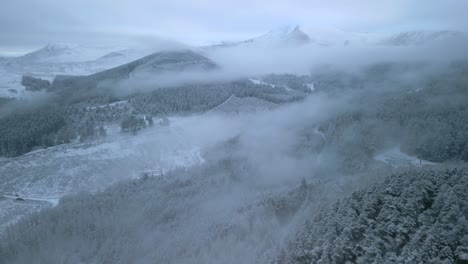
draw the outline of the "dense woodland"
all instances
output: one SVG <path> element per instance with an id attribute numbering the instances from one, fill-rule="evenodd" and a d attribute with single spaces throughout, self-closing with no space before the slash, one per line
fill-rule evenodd
<path id="1" fill-rule="evenodd" d="M 304 97 L 304 94 L 291 94 L 280 88 L 273 88 L 263 85 L 256 85 L 248 81 L 237 81 L 239 82 L 225 83 L 185 85 L 176 87 L 156 89 L 153 91 L 120 97 L 98 96 L 71 104 L 61 104 L 60 97 L 53 102 L 51 106 L 43 104 L 8 115 L 0 119 L 0 130 L 5 133 L 1 133 L 0 155 L 8 157 L 17 156 L 25 153 L 36 147 L 46 147 L 69 142 L 77 137 L 82 141 L 107 134 L 103 131 L 105 123 L 120 122 L 128 117 L 140 115 L 157 116 L 161 117 L 172 114 L 188 114 L 199 113 L 209 110 L 225 101 L 233 94 L 239 97 L 255 97 L 277 103 L 284 103 L 298 100 Z M 141 122 L 130 129 L 124 124 L 122 131 L 139 130 L 145 126 Z M 21 100 L 15 104 L 21 104 Z"/>
<path id="2" fill-rule="evenodd" d="M 468 263 L 468 192 L 468 172 L 466 167 L 451 167 L 443 169 L 428 168 L 424 169 L 410 169 L 389 176 L 379 185 L 353 193 L 350 197 L 339 201 L 329 208 L 324 209 L 308 220 L 302 229 L 278 258 L 276 263 L 432 263 Z"/>
<path id="3" fill-rule="evenodd" d="M 253 263 L 273 261 L 280 263 L 468 263 L 467 208 L 468 175 L 465 163 L 468 159 L 468 89 L 467 68 L 455 64 L 444 72 L 424 75 L 412 82 L 396 76 L 403 72 L 421 69 L 394 65 L 377 65 L 357 74 L 338 72 L 327 72 L 310 78 L 316 80 L 314 93 L 346 102 L 339 111 L 328 113 L 326 120 L 303 122 L 285 143 L 274 138 L 267 145 L 287 145 L 282 149 L 281 161 L 294 161 L 304 166 L 290 166 L 284 174 L 285 182 L 272 187 L 271 174 L 262 175 L 262 165 L 250 156 L 252 142 L 246 142 L 241 134 L 204 153 L 205 163 L 186 170 L 180 169 L 158 177 L 143 176 L 139 179 L 120 183 L 98 194 L 80 194 L 62 199 L 59 206 L 36 214 L 11 227 L 0 244 L 0 255 L 6 263 L 95 263 L 151 263 L 155 261 L 163 263 L 238 263 L 243 261 Z M 239 97 L 251 96 L 277 103 L 286 103 L 301 99 L 297 92 L 303 87 L 298 84 L 291 96 L 281 85 L 310 81 L 309 77 L 286 75 L 271 75 L 265 79 L 280 86 L 257 85 L 244 81 L 222 84 L 186 85 L 118 98 L 96 98 L 66 107 L 58 105 L 27 111 L 2 118 L 3 156 L 18 155 L 35 147 L 66 142 L 67 138 L 79 137 L 83 139 L 106 135 L 102 124 L 119 121 L 122 131 L 135 133 L 151 123 L 152 117 L 162 117 L 177 113 L 201 113 L 223 102 L 233 94 Z M 436 164 L 428 167 L 394 168 L 373 159 L 377 153 L 396 145 L 409 154 Z M 39 113 L 43 122 L 32 130 L 28 129 Z M 26 138 L 35 139 L 26 146 L 16 145 Z M 269 160 L 265 166 L 281 169 L 283 164 L 274 164 Z M 321 163 L 313 164 L 314 157 L 320 157 Z M 266 251 L 258 256 L 256 249 Z M 334 202 L 337 197 L 348 197 Z"/>
<path id="4" fill-rule="evenodd" d="M 66 125 L 66 116 L 63 108 L 57 105 L 51 105 L 15 112 L 0 119 L 0 152 L 2 156 L 17 156 L 29 151 L 37 146 L 51 146 L 55 144 L 55 135 L 60 129 Z"/>
<path id="5" fill-rule="evenodd" d="M 223 197 L 234 186 L 250 179 L 255 173 L 255 168 L 246 161 L 238 158 L 227 158 L 218 156 L 218 161 L 186 170 L 178 170 L 156 177 L 145 176 L 140 179 L 118 184 L 101 193 L 93 194 L 84 193 L 62 199 L 59 206 L 32 216 L 9 229 L 0 245 L 0 256 L 8 263 L 49 263 L 53 262 L 68 263 L 84 262 L 145 263 L 154 261 L 168 263 L 203 262 L 210 247 L 219 247 L 217 254 L 211 255 L 209 263 L 234 263 L 230 257 L 234 254 L 249 253 L 237 256 L 237 260 L 252 262 L 265 260 L 250 256 L 252 248 L 264 246 L 283 227 L 294 222 L 295 217 L 305 217 L 305 223 L 300 222 L 297 232 L 282 249 L 267 257 L 273 263 L 466 263 L 468 259 L 467 221 L 468 211 L 467 197 L 468 173 L 465 165 L 452 165 L 421 168 L 406 168 L 394 170 L 392 174 L 382 179 L 382 170 L 370 170 L 370 177 L 377 181 L 374 186 L 356 191 L 349 196 L 329 205 L 325 194 L 331 191 L 330 187 L 310 183 L 304 179 L 298 184 L 290 186 L 284 191 L 284 186 L 274 193 L 263 193 L 245 206 L 241 204 L 229 224 L 216 222 L 217 212 L 203 212 L 205 204 L 213 197 Z M 188 224 L 186 210 L 196 215 L 201 222 Z M 235 140 L 224 145 L 230 150 Z M 330 177 L 321 175 L 322 180 Z M 146 239 L 140 239 L 144 233 Z M 183 230 L 173 230 L 177 227 Z"/>
<path id="6" fill-rule="evenodd" d="M 391 75 L 395 72 L 387 69 L 378 73 L 382 76 L 376 79 L 342 75 L 343 83 L 347 83 L 352 78 L 354 83 L 347 88 L 353 90 L 353 106 L 344 114 L 337 115 L 319 125 L 318 130 L 325 134 L 328 144 L 338 146 L 338 152 L 348 151 L 349 160 L 344 160 L 343 164 L 349 163 L 350 167 L 361 166 L 371 159 L 378 151 L 389 145 L 398 143 L 404 151 L 421 159 L 437 162 L 442 162 L 450 160 L 459 160 L 468 161 L 468 100 L 468 80 L 465 68 L 454 67 L 450 72 L 431 76 L 415 84 L 401 83 L 395 82 L 395 87 L 383 86 L 384 80 L 392 80 Z M 318 85 L 319 89 L 327 91 L 333 94 L 346 92 L 335 83 L 323 82 Z M 322 79 L 332 78 L 321 75 Z"/>
<path id="7" fill-rule="evenodd" d="M 392 77 L 408 67 L 383 64 L 371 67 L 359 75 L 339 72 L 324 73 L 315 76 L 273 75 L 265 76 L 264 80 L 277 85 L 274 89 L 267 85 L 256 85 L 247 80 L 228 83 L 194 84 L 156 90 L 123 97 L 98 97 L 70 105 L 41 106 L 36 109 L 28 109 L 0 119 L 0 127 L 3 131 L 0 148 L 1 156 L 17 156 L 40 146 L 49 146 L 66 142 L 78 137 L 82 139 L 92 138 L 108 122 L 120 122 L 126 117 L 133 115 L 167 116 L 173 114 L 187 114 L 204 112 L 222 103 L 232 95 L 239 97 L 254 97 L 277 103 L 291 102 L 301 99 L 306 93 L 287 92 L 283 87 L 295 87 L 295 91 L 303 89 L 303 85 L 315 79 L 316 92 L 337 96 L 352 91 L 357 106 L 344 115 L 338 116 L 323 123 L 319 129 L 326 134 L 329 142 L 343 139 L 343 133 L 354 133 L 355 139 L 349 142 L 334 142 L 335 145 L 354 144 L 359 153 L 349 152 L 350 156 L 363 158 L 355 164 L 361 164 L 371 157 L 389 141 L 398 139 L 403 149 L 407 152 L 426 160 L 438 162 L 453 159 L 468 161 L 468 147 L 466 131 L 468 131 L 468 93 L 465 87 L 468 83 L 465 66 L 454 65 L 449 72 L 426 77 L 423 81 L 412 83 L 404 82 Z M 45 123 L 34 117 L 39 114 L 49 121 Z M 36 127 L 35 123 L 40 121 L 41 125 Z M 23 138 L 31 138 L 24 142 Z M 354 149 L 349 146 L 345 149 Z"/>
<path id="8" fill-rule="evenodd" d="M 226 83 L 198 84 L 186 85 L 180 87 L 160 89 L 155 90 L 147 94 L 140 94 L 134 97 L 132 104 L 135 109 L 141 113 L 149 113 L 155 115 L 162 115 L 174 113 L 200 113 L 211 109 L 227 100 L 230 96 L 234 95 L 238 97 L 254 97 L 275 103 L 284 103 L 301 99 L 305 94 L 290 94 L 282 88 L 275 88 L 265 85 L 256 85 L 248 81 L 236 81 L 238 82 Z"/>

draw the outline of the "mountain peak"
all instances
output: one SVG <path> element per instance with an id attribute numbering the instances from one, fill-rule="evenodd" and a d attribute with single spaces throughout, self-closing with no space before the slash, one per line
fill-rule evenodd
<path id="1" fill-rule="evenodd" d="M 63 43 L 51 43 L 35 51 L 29 53 L 19 58 L 23 61 L 30 63 L 44 62 L 59 61 L 65 60 L 72 57 L 79 57 L 80 53 L 76 51 L 76 45 L 69 44 Z"/>
<path id="2" fill-rule="evenodd" d="M 262 44 L 286 46 L 293 45 L 300 45 L 309 43 L 310 39 L 308 35 L 302 31 L 298 25 L 291 26 L 282 26 L 278 28 L 271 30 L 265 34 L 256 38 L 245 41 L 251 43 L 260 43 Z"/>
<path id="3" fill-rule="evenodd" d="M 43 47 L 20 57 L 19 56 L 19 61 L 25 63 L 58 63 L 79 62 L 90 61 L 95 60 L 109 52 L 114 50 L 110 47 L 98 47 L 61 42 L 56 43 L 50 43 Z"/>
<path id="4" fill-rule="evenodd" d="M 299 25 L 284 25 L 286 26 L 281 26 L 275 29 L 273 29 L 266 33 L 265 35 L 269 35 L 284 36 L 291 34 L 296 31 L 301 31 Z"/>
<path id="5" fill-rule="evenodd" d="M 41 48 L 41 50 L 55 51 L 66 50 L 71 50 L 77 47 L 77 45 L 69 43 L 59 42 L 55 43 L 50 43 L 45 46 L 46 47 Z"/>
<path id="6" fill-rule="evenodd" d="M 302 31 L 298 25 L 295 25 L 291 26 L 282 26 L 276 29 L 271 30 L 267 33 L 255 39 L 260 40 L 260 39 L 269 40 L 280 41 L 288 43 L 291 42 L 297 44 L 304 44 L 310 41 L 310 40 L 309 36 Z"/>
<path id="7" fill-rule="evenodd" d="M 222 42 L 219 44 L 203 47 L 202 48 L 208 49 L 225 48 L 229 48 L 243 46 L 254 47 L 275 47 L 294 46 L 306 44 L 310 42 L 309 36 L 301 30 L 300 26 L 296 25 L 290 26 L 282 26 L 275 29 L 271 30 L 264 34 L 260 36 L 243 41 L 237 42 Z"/>

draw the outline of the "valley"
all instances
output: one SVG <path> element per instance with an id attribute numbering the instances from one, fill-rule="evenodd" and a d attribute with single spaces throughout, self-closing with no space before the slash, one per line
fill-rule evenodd
<path id="1" fill-rule="evenodd" d="M 166 47 L 97 46 L 56 43 L 17 57 L 0 59 L 0 163 L 0 263 L 295 263 L 466 263 L 468 259 L 468 198 L 465 191 L 468 186 L 468 80 L 467 33 L 451 30 L 421 30 L 379 33 L 309 29 L 294 25 L 271 30 L 255 37 L 206 45 L 177 45 Z"/>

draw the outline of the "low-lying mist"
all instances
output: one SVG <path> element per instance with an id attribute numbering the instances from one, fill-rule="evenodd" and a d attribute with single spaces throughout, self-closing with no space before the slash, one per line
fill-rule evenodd
<path id="1" fill-rule="evenodd" d="M 405 65 L 409 67 L 418 67 L 417 72 L 401 72 L 391 78 L 398 78 L 417 79 L 423 71 L 427 73 L 435 73 L 445 70 L 452 62 L 468 60 L 468 45 L 464 42 L 449 43 L 441 42 L 436 42 L 424 45 L 402 46 L 368 45 L 334 46 L 320 46 L 312 44 L 295 47 L 266 47 L 250 45 L 208 49 L 198 49 L 202 54 L 219 65 L 218 69 L 208 71 L 192 70 L 187 70 L 183 72 L 171 72 L 149 73 L 123 80 L 116 85 L 103 83 L 99 86 L 108 88 L 118 94 L 123 95 L 188 84 L 199 83 L 228 82 L 251 77 L 273 74 L 315 75 L 335 71 L 359 75 L 366 69 L 376 64 Z"/>
<path id="2" fill-rule="evenodd" d="M 124 181 L 96 194 L 82 193 L 63 198 L 58 206 L 35 215 L 10 228 L 6 234 L 0 251 L 10 263 L 92 263 L 97 262 L 132 263 L 269 263 L 317 211 L 356 190 L 378 182 L 386 175 L 399 169 L 375 160 L 375 156 L 390 148 L 397 148 L 419 161 L 426 160 L 435 164 L 453 159 L 462 160 L 468 158 L 464 141 L 466 128 L 466 69 L 452 61 L 465 59 L 465 47 L 436 46 L 430 47 L 304 48 L 256 51 L 252 49 L 236 48 L 215 51 L 207 56 L 220 65 L 221 69 L 206 73 L 163 74 L 154 78 L 130 79 L 119 84 L 119 89 L 141 89 L 145 91 L 195 82 L 223 81 L 274 73 L 308 74 L 315 78 L 316 90 L 302 100 L 281 105 L 271 110 L 230 115 L 210 112 L 183 117 L 172 117 L 172 133 L 160 134 L 143 133 L 125 141 L 126 148 L 133 151 L 131 159 L 118 161 L 119 165 L 139 172 L 156 164 L 167 151 L 198 150 L 201 161 L 186 168 L 171 167 L 169 172 L 143 173 L 136 180 L 126 176 L 127 171 L 111 173 Z M 444 152 L 448 140 L 452 150 Z M 156 126 L 146 131 L 155 131 L 163 128 Z"/>
<path id="3" fill-rule="evenodd" d="M 332 148 L 322 152 L 326 139 L 318 130 L 319 124 L 350 111 L 356 107 L 350 95 L 333 98 L 323 94 L 314 94 L 302 102 L 283 106 L 271 111 L 230 116 L 221 116 L 216 114 L 188 117 L 176 125 L 173 133 L 157 138 L 143 135 L 124 143 L 135 150 L 134 159 L 118 162 L 129 168 L 141 168 L 142 164 L 148 165 L 158 160 L 160 150 L 172 145 L 184 152 L 184 147 L 200 149 L 203 159 L 202 165 L 160 174 L 143 176 L 138 180 L 126 181 L 97 194 L 81 194 L 63 199 L 57 207 L 34 216 L 12 228 L 6 237 L 3 255 L 15 257 L 16 263 L 24 263 L 33 260 L 38 263 L 57 261 L 63 263 L 111 261 L 115 263 L 153 263 L 267 263 L 301 225 L 310 212 L 328 204 L 354 190 L 378 179 L 363 174 L 359 176 L 339 172 L 340 157 Z M 37 223 L 34 228 L 29 227 L 30 220 Z M 27 241 L 42 241 L 31 244 Z"/>
<path id="4" fill-rule="evenodd" d="M 402 46 L 368 45 L 333 46 L 320 46 L 312 44 L 295 47 L 287 47 L 279 48 L 267 47 L 245 46 L 226 48 L 221 48 L 206 52 L 207 56 L 221 65 L 224 70 L 229 73 L 247 76 L 275 73 L 309 74 L 323 66 L 327 66 L 337 70 L 357 72 L 364 67 L 378 63 L 397 63 L 402 64 L 423 63 L 427 64 L 438 63 L 448 63 L 454 60 L 465 60 L 468 49 L 465 42 L 448 43 L 437 42 L 424 45 Z"/>

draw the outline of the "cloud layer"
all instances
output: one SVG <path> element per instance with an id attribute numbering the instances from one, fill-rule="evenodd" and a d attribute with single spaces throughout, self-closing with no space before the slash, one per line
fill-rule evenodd
<path id="1" fill-rule="evenodd" d="M 277 26 L 287 24 L 300 24 L 307 27 L 326 28 L 337 28 L 354 31 L 395 31 L 424 28 L 429 29 L 449 29 L 466 30 L 465 13 L 468 8 L 468 2 L 463 0 L 431 1 L 415 0 L 411 1 L 399 0 L 384 0 L 380 1 L 362 0 L 358 1 L 344 0 L 319 1 L 315 0 L 268 1 L 264 0 L 226 0 L 222 1 L 194 0 L 153 1 L 149 0 L 104 0 L 94 1 L 90 0 L 74 1 L 46 0 L 20 0 L 3 2 L 0 11 L 0 47 L 39 46 L 49 42 L 63 41 L 78 42 L 87 41 L 112 42 L 121 41 L 127 38 L 144 37 L 157 37 L 176 40 L 191 44 L 200 44 L 223 40 L 238 40 L 255 36 Z"/>

